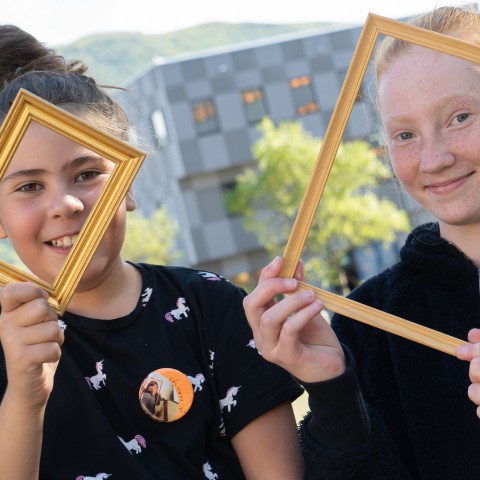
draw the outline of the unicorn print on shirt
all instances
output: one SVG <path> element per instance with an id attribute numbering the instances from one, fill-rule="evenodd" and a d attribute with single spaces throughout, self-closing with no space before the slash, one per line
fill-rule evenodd
<path id="1" fill-rule="evenodd" d="M 198 274 L 204 278 L 210 281 L 221 281 L 223 277 L 220 276 L 211 272 L 201 271 L 199 271 Z"/>
<path id="2" fill-rule="evenodd" d="M 256 344 L 254 339 L 252 338 L 248 343 L 246 346 L 256 350 L 259 355 L 263 355 L 262 354 L 256 347 Z"/>
<path id="3" fill-rule="evenodd" d="M 214 364 L 215 352 L 211 350 L 209 350 L 209 358 L 211 363 L 209 364 L 209 368 L 213 370 L 214 368 Z"/>
<path id="4" fill-rule="evenodd" d="M 190 382 L 194 388 L 194 393 L 203 389 L 202 384 L 204 381 L 205 383 L 205 376 L 201 373 L 199 373 L 194 377 L 187 375 L 187 377 Z"/>
<path id="5" fill-rule="evenodd" d="M 136 435 L 133 439 L 127 442 L 121 437 L 119 435 L 118 437 L 122 443 L 127 449 L 131 455 L 133 455 L 132 450 L 136 454 L 140 454 L 142 450 L 142 446 L 145 450 L 146 446 L 146 442 L 144 438 L 140 435 Z"/>
<path id="6" fill-rule="evenodd" d="M 218 479 L 218 475 L 216 473 L 212 472 L 212 468 L 209 462 L 207 462 L 203 464 L 203 471 L 205 475 L 205 477 L 209 480 L 214 480 Z"/>
<path id="7" fill-rule="evenodd" d="M 153 289 L 150 287 L 146 287 L 144 291 L 141 296 L 142 304 L 143 307 L 146 306 L 146 305 L 150 299 L 151 296 L 153 292 Z"/>
<path id="8" fill-rule="evenodd" d="M 102 388 L 102 383 L 104 387 L 106 385 L 105 381 L 107 377 L 103 372 L 103 360 L 104 362 L 103 358 L 100 362 L 96 362 L 96 368 L 97 374 L 93 376 L 89 377 L 85 377 L 85 379 L 90 388 L 92 389 L 98 390 Z"/>
<path id="9" fill-rule="evenodd" d="M 95 476 L 96 477 L 88 476 L 78 476 L 77 475 L 76 480 L 102 480 L 106 479 L 112 475 L 110 474 L 104 473 L 100 473 Z"/>
<path id="10" fill-rule="evenodd" d="M 222 437 L 226 436 L 226 428 L 223 417 L 221 417 L 220 425 L 219 425 L 218 430 L 218 434 L 221 438 Z"/>
<path id="11" fill-rule="evenodd" d="M 183 315 L 185 319 L 188 317 L 188 313 L 190 309 L 186 304 L 186 299 L 183 297 L 179 297 L 176 304 L 177 308 L 172 310 L 165 315 L 166 320 L 172 323 L 176 320 L 181 320 Z"/>
<path id="12" fill-rule="evenodd" d="M 237 394 L 239 392 L 240 386 L 234 386 L 229 388 L 226 394 L 225 398 L 219 400 L 220 408 L 221 412 L 226 406 L 228 412 L 231 412 L 231 408 L 235 406 L 236 406 L 237 402 L 234 398 Z"/>

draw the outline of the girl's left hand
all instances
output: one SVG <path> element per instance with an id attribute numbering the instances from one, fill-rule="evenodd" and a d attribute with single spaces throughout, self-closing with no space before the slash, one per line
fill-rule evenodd
<path id="1" fill-rule="evenodd" d="M 470 361 L 469 376 L 472 383 L 468 389 L 468 396 L 472 402 L 477 405 L 477 415 L 480 419 L 480 329 L 472 329 L 468 335 L 469 344 L 462 345 L 457 348 L 457 357 L 462 360 Z"/>

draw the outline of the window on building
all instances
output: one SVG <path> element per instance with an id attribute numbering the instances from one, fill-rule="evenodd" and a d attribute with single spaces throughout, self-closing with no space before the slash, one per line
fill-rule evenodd
<path id="1" fill-rule="evenodd" d="M 227 195 L 235 189 L 238 183 L 234 180 L 230 180 L 232 181 L 228 181 L 221 183 L 221 188 L 222 194 L 224 198 L 226 211 L 227 211 L 227 216 L 231 218 L 232 218 L 236 217 L 240 215 L 240 213 L 236 213 L 231 211 L 228 207 L 228 203 L 226 199 Z"/>
<path id="2" fill-rule="evenodd" d="M 264 95 L 262 89 L 258 88 L 250 89 L 242 91 L 242 99 L 244 104 L 248 122 L 251 123 L 259 123 L 266 114 L 266 108 L 264 99 Z"/>
<path id="3" fill-rule="evenodd" d="M 200 102 L 194 103 L 192 111 L 194 120 L 197 126 L 197 131 L 201 134 L 214 132 L 218 130 L 217 117 L 215 107 L 211 100 L 205 100 Z"/>
<path id="4" fill-rule="evenodd" d="M 168 134 L 166 126 L 165 118 L 163 112 L 160 110 L 156 110 L 152 113 L 151 118 L 156 139 L 157 139 L 160 148 L 163 148 L 168 142 Z"/>
<path id="5" fill-rule="evenodd" d="M 300 77 L 296 77 L 290 80 L 290 86 L 292 90 L 297 115 L 301 116 L 318 111 L 318 106 L 313 93 L 310 76 L 302 76 Z"/>

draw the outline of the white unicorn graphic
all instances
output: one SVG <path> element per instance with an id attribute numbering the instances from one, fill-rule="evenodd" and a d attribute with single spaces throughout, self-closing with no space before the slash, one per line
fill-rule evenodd
<path id="1" fill-rule="evenodd" d="M 182 318 L 182 314 L 186 318 L 188 317 L 188 313 L 190 309 L 186 304 L 186 299 L 183 297 L 179 297 L 176 304 L 178 308 L 171 311 L 166 314 L 165 315 L 165 319 L 168 321 L 173 323 L 174 319 L 179 320 L 183 319 Z"/>
<path id="2" fill-rule="evenodd" d="M 232 407 L 236 406 L 237 402 L 233 397 L 236 395 L 241 387 L 239 386 L 233 386 L 228 390 L 225 398 L 219 400 L 220 407 L 221 411 L 223 408 L 227 407 L 227 411 L 230 412 Z"/>
<path id="3" fill-rule="evenodd" d="M 96 362 L 96 368 L 97 374 L 91 377 L 85 377 L 87 383 L 92 390 L 92 386 L 95 390 L 98 390 L 102 388 L 101 384 L 106 385 L 105 381 L 107 377 L 106 378 L 106 374 L 103 373 L 103 360 L 104 362 L 103 358 L 100 362 Z"/>
<path id="4" fill-rule="evenodd" d="M 142 446 L 145 450 L 146 446 L 146 442 L 144 438 L 140 435 L 136 435 L 133 439 L 128 442 L 125 442 L 123 438 L 119 436 L 118 437 L 123 444 L 127 449 L 129 453 L 133 455 L 132 451 L 133 451 L 137 454 L 141 453 L 142 450 Z"/>
<path id="5" fill-rule="evenodd" d="M 204 271 L 199 271 L 201 272 L 198 272 L 200 276 L 210 281 L 221 281 L 222 278 L 220 276 L 213 273 Z"/>
<path id="6" fill-rule="evenodd" d="M 197 390 L 201 391 L 203 388 L 201 384 L 205 381 L 205 377 L 202 373 L 198 373 L 195 377 L 190 377 L 192 376 L 187 375 L 187 377 L 192 385 L 194 386 L 194 394 Z"/>
<path id="7" fill-rule="evenodd" d="M 144 291 L 142 295 L 141 294 L 142 303 L 143 307 L 148 302 L 152 294 L 153 290 L 151 287 L 147 287 Z"/>
<path id="8" fill-rule="evenodd" d="M 65 331 L 67 327 L 67 325 L 63 320 L 59 319 L 57 321 L 60 328 Z"/>
<path id="9" fill-rule="evenodd" d="M 203 464 L 203 471 L 205 475 L 205 477 L 209 480 L 213 480 L 218 479 L 218 475 L 217 474 L 212 472 L 212 468 L 208 461 L 207 462 Z"/>
<path id="10" fill-rule="evenodd" d="M 106 479 L 112 475 L 110 474 L 104 473 L 100 473 L 95 476 L 96 477 L 88 476 L 78 476 L 77 475 L 76 480 L 102 480 Z"/>
<path id="11" fill-rule="evenodd" d="M 222 436 L 226 436 L 226 427 L 223 418 L 221 418 L 221 421 L 218 429 L 219 431 L 219 436 L 224 437 Z"/>
<path id="12" fill-rule="evenodd" d="M 209 358 L 211 362 L 209 365 L 209 368 L 212 369 L 214 368 L 214 362 L 215 352 L 210 350 L 209 351 Z"/>
<path id="13" fill-rule="evenodd" d="M 262 353 L 257 349 L 256 344 L 254 339 L 252 338 L 248 343 L 246 346 L 256 350 L 259 355 L 262 355 Z"/>

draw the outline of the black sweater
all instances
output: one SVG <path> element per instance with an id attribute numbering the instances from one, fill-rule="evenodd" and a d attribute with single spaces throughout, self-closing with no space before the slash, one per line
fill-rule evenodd
<path id="1" fill-rule="evenodd" d="M 302 445 L 306 463 L 306 479 L 402 479 L 449 480 L 465 478 L 480 478 L 480 420 L 476 415 L 476 407 L 467 397 L 469 364 L 452 356 L 336 314 L 331 323 L 347 352 L 348 368 L 342 376 L 326 382 L 305 385 L 309 395 L 311 412 L 301 426 Z M 401 251 L 399 263 L 367 281 L 350 294 L 352 299 L 464 340 L 471 328 L 480 326 L 479 272 L 475 265 L 455 247 L 440 237 L 437 223 L 419 226 L 411 233 Z"/>

